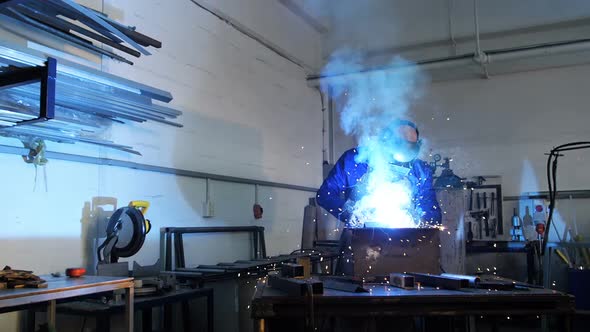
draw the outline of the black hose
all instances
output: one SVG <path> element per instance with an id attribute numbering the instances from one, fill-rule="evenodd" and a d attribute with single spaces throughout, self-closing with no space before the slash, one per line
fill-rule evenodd
<path id="1" fill-rule="evenodd" d="M 590 148 L 590 142 L 586 141 L 581 141 L 579 142 L 573 142 L 564 144 L 556 147 L 551 150 L 547 161 L 547 175 L 549 199 L 549 213 L 546 225 L 541 255 L 544 255 L 549 238 L 550 226 L 551 226 L 557 193 L 556 175 L 557 171 L 557 162 L 561 152 Z"/>

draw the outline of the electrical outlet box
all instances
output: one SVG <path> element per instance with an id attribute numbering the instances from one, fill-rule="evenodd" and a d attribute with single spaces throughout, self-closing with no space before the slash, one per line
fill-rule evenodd
<path id="1" fill-rule="evenodd" d="M 203 218 L 209 218 L 214 217 L 214 205 L 212 201 L 209 200 L 205 200 L 207 201 L 203 202 L 203 210 L 202 214 Z"/>

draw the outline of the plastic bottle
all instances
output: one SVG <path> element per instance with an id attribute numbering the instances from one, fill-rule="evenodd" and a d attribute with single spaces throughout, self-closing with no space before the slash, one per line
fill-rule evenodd
<path id="1" fill-rule="evenodd" d="M 539 239 L 543 237 L 545 230 L 546 218 L 546 214 L 545 209 L 543 205 L 537 204 L 535 207 L 535 211 L 533 215 L 533 221 L 537 235 L 538 240 Z"/>
<path id="2" fill-rule="evenodd" d="M 524 236 L 522 232 L 522 221 L 520 217 L 519 217 L 517 213 L 516 208 L 514 208 L 514 210 L 512 220 L 512 226 L 511 233 L 513 242 L 514 241 L 522 241 L 524 240 Z"/>
<path id="3" fill-rule="evenodd" d="M 537 238 L 537 233 L 535 229 L 535 225 L 533 219 L 532 215 L 531 217 L 529 206 L 525 206 L 525 214 L 522 219 L 523 227 L 523 231 L 526 238 L 527 239 L 532 240 Z"/>

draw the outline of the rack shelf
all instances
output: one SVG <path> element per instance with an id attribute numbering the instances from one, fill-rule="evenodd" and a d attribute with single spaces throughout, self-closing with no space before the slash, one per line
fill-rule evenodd
<path id="1" fill-rule="evenodd" d="M 36 139 L 45 139 L 58 142 L 73 143 L 79 142 L 108 147 L 139 155 L 140 153 L 129 146 L 102 139 L 100 134 L 113 123 L 141 123 L 149 121 L 182 128 L 182 124 L 173 121 L 183 112 L 153 102 L 169 103 L 173 96 L 168 92 L 64 60 L 48 59 L 43 53 L 23 49 L 3 42 L 0 48 L 0 135 L 19 138 L 24 141 Z"/>

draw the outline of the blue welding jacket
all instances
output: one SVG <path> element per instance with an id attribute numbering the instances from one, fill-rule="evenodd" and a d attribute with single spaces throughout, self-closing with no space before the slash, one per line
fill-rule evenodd
<path id="1" fill-rule="evenodd" d="M 345 222 L 349 221 L 351 216 L 349 209 L 345 206 L 360 199 L 355 194 L 361 178 L 366 174 L 369 167 L 366 163 L 358 163 L 355 159 L 358 154 L 356 149 L 350 149 L 343 154 L 334 166 L 317 193 L 317 203 L 341 221 Z M 413 208 L 420 215 L 423 222 L 434 224 L 440 224 L 442 217 L 440 209 L 433 186 L 433 172 L 429 165 L 424 161 L 416 159 L 404 165 L 410 169 L 407 177 L 413 188 L 412 196 Z"/>

